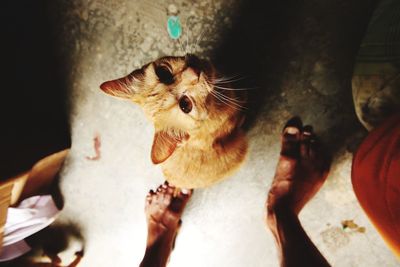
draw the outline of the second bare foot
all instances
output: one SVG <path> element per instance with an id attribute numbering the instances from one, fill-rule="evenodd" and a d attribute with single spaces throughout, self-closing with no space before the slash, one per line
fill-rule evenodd
<path id="1" fill-rule="evenodd" d="M 316 136 L 311 126 L 303 126 L 300 118 L 294 117 L 286 124 L 281 138 L 282 146 L 280 157 L 276 169 L 275 176 L 270 189 L 266 205 L 268 213 L 274 213 L 278 210 L 283 210 L 291 212 L 296 216 L 308 201 L 316 194 L 326 179 L 329 171 L 330 161 L 329 153 L 323 149 Z"/>

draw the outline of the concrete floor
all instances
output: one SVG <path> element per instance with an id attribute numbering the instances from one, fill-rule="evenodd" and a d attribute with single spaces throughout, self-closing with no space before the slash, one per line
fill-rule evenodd
<path id="1" fill-rule="evenodd" d="M 177 8 L 184 25 L 183 41 L 193 45 L 202 31 L 206 31 L 194 52 L 200 56 L 212 58 L 229 72 L 249 76 L 251 81 L 261 86 L 261 90 L 253 94 L 254 111 L 248 133 L 250 146 L 248 159 L 240 171 L 225 181 L 211 188 L 196 191 L 184 214 L 183 223 L 169 266 L 278 266 L 278 261 L 272 236 L 266 229 L 263 222 L 264 204 L 268 187 L 272 179 L 279 149 L 279 133 L 285 121 L 293 115 L 300 115 L 306 123 L 312 123 L 336 156 L 330 177 L 322 189 L 301 214 L 301 221 L 308 234 L 333 266 L 399 266 L 362 211 L 355 198 L 350 181 L 351 151 L 365 132 L 357 121 L 352 105 L 350 81 L 355 56 L 373 7 L 373 1 L 360 0 L 298 1 L 253 1 L 215 0 L 193 1 L 176 0 L 166 1 L 128 1 L 124 0 L 102 1 L 86 0 L 65 1 L 57 0 L 51 10 L 59 28 L 62 54 L 70 67 L 72 149 L 62 173 L 61 187 L 66 205 L 57 224 L 72 224 L 79 228 L 85 240 L 85 256 L 80 266 L 138 266 L 145 249 L 146 228 L 143 210 L 146 192 L 164 182 L 160 168 L 151 164 L 150 151 L 153 133 L 152 125 L 147 121 L 139 107 L 104 95 L 98 87 L 104 81 L 124 75 L 136 68 L 163 55 L 182 55 L 180 45 L 167 37 L 165 29 L 168 8 Z M 93 155 L 93 139 L 97 134 L 101 139 L 101 159 L 91 162 L 85 157 Z M 343 230 L 341 224 L 342 220 L 352 220 L 367 229 L 365 233 Z"/>

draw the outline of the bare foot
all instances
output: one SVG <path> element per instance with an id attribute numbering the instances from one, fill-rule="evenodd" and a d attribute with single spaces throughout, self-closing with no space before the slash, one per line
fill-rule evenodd
<path id="1" fill-rule="evenodd" d="M 191 196 L 192 192 L 191 190 L 179 190 L 165 182 L 164 184 L 159 186 L 155 193 L 152 189 L 147 196 L 145 210 L 148 227 L 147 245 L 144 257 L 139 267 L 152 267 L 157 266 L 162 267 L 166 266 L 170 255 L 173 249 L 176 236 L 181 224 L 181 216 L 186 205 Z"/>
<path id="2" fill-rule="evenodd" d="M 282 145 L 281 154 L 276 169 L 275 176 L 270 189 L 267 201 L 267 209 L 268 213 L 273 213 L 279 210 L 283 210 L 291 212 L 297 215 L 308 201 L 313 197 L 323 184 L 328 174 L 330 165 L 330 159 L 327 152 L 323 150 L 311 126 L 303 126 L 300 118 L 294 116 L 285 126 L 282 136 Z"/>
<path id="3" fill-rule="evenodd" d="M 181 224 L 181 217 L 186 204 L 190 198 L 193 190 L 184 190 L 186 189 L 179 190 L 165 182 L 164 184 L 159 186 L 156 191 L 150 190 L 150 191 L 146 198 L 146 203 L 145 210 L 148 227 L 148 235 L 147 246 L 151 246 L 157 239 L 167 236 L 172 236 L 174 239 Z"/>
<path id="4" fill-rule="evenodd" d="M 282 136 L 282 147 L 279 160 L 276 169 L 276 173 L 269 192 L 266 205 L 267 209 L 267 223 L 269 228 L 275 239 L 280 260 L 280 266 L 288 267 L 303 266 L 330 266 L 324 257 L 308 236 L 302 227 L 298 218 L 298 214 L 304 206 L 316 193 L 325 181 L 329 171 L 330 159 L 327 152 L 322 148 L 315 135 L 311 126 L 303 126 L 301 119 L 296 117 L 288 121 L 284 129 Z"/>

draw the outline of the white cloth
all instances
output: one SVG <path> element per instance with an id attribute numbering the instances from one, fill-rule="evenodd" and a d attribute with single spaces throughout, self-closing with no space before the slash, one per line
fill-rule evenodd
<path id="1" fill-rule="evenodd" d="M 20 241 L 7 246 L 2 247 L 2 251 L 0 255 L 0 262 L 2 262 L 12 260 L 30 251 L 31 249 L 31 247 L 23 240 Z"/>
<path id="2" fill-rule="evenodd" d="M 17 208 L 8 208 L 7 220 L 5 225 L 3 238 L 2 251 L 0 255 L 0 262 L 10 260 L 20 256 L 29 251 L 30 249 L 23 239 L 41 230 L 51 224 L 56 218 L 59 212 L 51 196 L 49 195 L 42 196 L 36 196 L 23 200 Z"/>

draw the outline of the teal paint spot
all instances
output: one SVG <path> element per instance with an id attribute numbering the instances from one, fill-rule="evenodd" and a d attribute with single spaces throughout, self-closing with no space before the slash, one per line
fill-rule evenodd
<path id="1" fill-rule="evenodd" d="M 181 36 L 182 32 L 182 27 L 179 18 L 176 16 L 170 16 L 167 21 L 167 28 L 169 35 L 171 38 L 176 40 L 177 39 Z"/>

